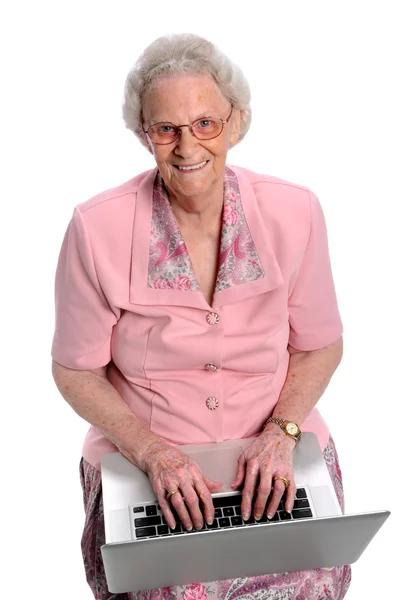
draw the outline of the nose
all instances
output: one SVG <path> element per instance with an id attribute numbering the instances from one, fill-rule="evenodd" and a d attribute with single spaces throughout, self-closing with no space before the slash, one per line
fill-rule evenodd
<path id="1" fill-rule="evenodd" d="M 187 158 L 193 157 L 197 150 L 199 145 L 199 140 L 193 135 L 188 127 L 182 127 L 180 130 L 181 132 L 175 146 L 174 151 L 177 155 Z"/>

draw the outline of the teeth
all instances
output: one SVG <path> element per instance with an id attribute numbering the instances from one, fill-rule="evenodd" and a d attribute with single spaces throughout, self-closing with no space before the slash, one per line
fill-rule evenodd
<path id="1" fill-rule="evenodd" d="M 181 170 L 185 171 L 198 169 L 205 165 L 207 161 L 205 161 L 201 163 L 200 164 L 188 167 L 181 166 L 177 167 Z"/>

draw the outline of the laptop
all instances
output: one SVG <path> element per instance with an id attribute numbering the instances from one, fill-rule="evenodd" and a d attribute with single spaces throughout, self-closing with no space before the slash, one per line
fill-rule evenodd
<path id="1" fill-rule="evenodd" d="M 239 454 L 252 443 L 252 439 L 229 440 L 220 443 L 179 446 L 181 450 L 193 458 L 208 477 L 224 482 L 223 488 L 212 495 L 216 514 L 213 526 L 205 525 L 202 530 L 187 532 L 178 521 L 176 530 L 170 530 L 159 508 L 157 500 L 147 475 L 119 453 L 106 454 L 101 461 L 106 544 L 101 549 L 109 592 L 120 593 L 223 579 L 328 567 L 355 563 L 390 514 L 388 510 L 348 515 L 342 514 L 316 434 L 303 432 L 301 441 L 294 452 L 294 470 L 297 489 L 294 508 L 291 516 L 284 512 L 282 502 L 275 516 L 270 522 L 265 515 L 258 522 L 251 516 L 249 521 L 243 521 L 240 514 L 241 492 L 231 490 L 230 486 L 235 478 Z"/>

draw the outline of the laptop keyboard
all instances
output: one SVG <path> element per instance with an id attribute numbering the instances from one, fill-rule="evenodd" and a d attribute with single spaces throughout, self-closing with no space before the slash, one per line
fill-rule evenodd
<path id="1" fill-rule="evenodd" d="M 283 507 L 286 498 L 283 497 L 273 518 L 268 520 L 265 511 L 261 519 L 256 521 L 252 515 L 244 522 L 241 515 L 242 494 L 212 498 L 215 509 L 215 516 L 214 521 L 211 525 L 205 524 L 201 530 L 193 529 L 189 532 L 183 527 L 177 513 L 172 509 L 176 524 L 176 529 L 170 529 L 157 503 L 135 506 L 130 507 L 133 526 L 136 539 L 141 539 L 177 535 L 186 533 L 197 533 L 214 530 L 268 523 L 273 523 L 312 517 L 313 516 L 306 488 L 297 488 L 292 514 L 287 513 Z"/>

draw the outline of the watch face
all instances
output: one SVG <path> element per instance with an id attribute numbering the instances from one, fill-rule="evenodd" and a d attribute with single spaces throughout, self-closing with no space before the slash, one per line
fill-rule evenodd
<path id="1" fill-rule="evenodd" d="M 297 425 L 294 423 L 290 422 L 286 424 L 286 429 L 287 433 L 294 436 L 298 435 L 299 431 L 299 429 Z"/>

